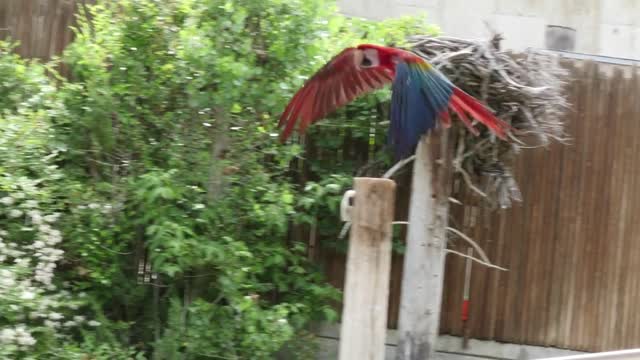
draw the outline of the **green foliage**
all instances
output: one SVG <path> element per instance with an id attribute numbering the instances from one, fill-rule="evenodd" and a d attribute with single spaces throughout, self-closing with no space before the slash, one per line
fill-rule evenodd
<path id="1" fill-rule="evenodd" d="M 268 359 L 285 346 L 306 359 L 309 339 L 303 329 L 312 319 L 336 319 L 331 302 L 339 299 L 338 291 L 326 284 L 318 267 L 307 259 L 306 244 L 291 240 L 288 233 L 292 223 L 315 224 L 321 237 L 335 237 L 339 229 L 338 208 L 342 192 L 349 187 L 354 170 L 364 164 L 347 153 L 339 163 L 319 160 L 308 163 L 315 177 L 304 184 L 294 182 L 291 175 L 304 154 L 302 146 L 278 144 L 275 125 L 284 105 L 306 77 L 342 48 L 362 41 L 401 45 L 406 34 L 436 31 L 417 17 L 376 23 L 338 16 L 331 0 L 123 0 L 116 2 L 99 1 L 91 10 L 91 20 L 80 18 L 75 39 L 60 59 L 72 70 L 69 80 L 58 77 L 52 65 L 25 62 L 11 52 L 12 45 L 0 43 L 0 190 L 2 237 L 15 249 L 0 258 L 0 269 L 22 284 L 32 276 L 40 287 L 8 291 L 0 285 L 0 306 L 13 309 L 0 313 L 0 331 L 10 328 L 8 344 L 0 355 L 19 358 L 120 359 L 152 357 L 156 359 Z M 345 136 L 363 143 L 380 163 L 388 163 L 386 152 L 374 145 L 384 143 L 386 91 L 379 91 L 350 105 L 311 129 L 310 136 L 317 147 L 330 151 L 340 151 Z M 47 263 L 47 277 L 38 279 L 43 237 L 54 255 Z M 25 319 L 45 302 L 48 315 Z M 17 302 L 26 290 L 35 294 L 31 302 Z M 16 258 L 32 259 L 15 265 Z"/>
<path id="2" fill-rule="evenodd" d="M 54 269 L 58 266 L 64 266 L 73 260 L 66 258 L 62 245 L 68 234 L 64 231 L 65 185 L 69 183 L 58 162 L 67 149 L 66 145 L 56 141 L 55 120 L 69 115 L 62 102 L 57 96 L 55 85 L 45 72 L 53 71 L 40 64 L 23 60 L 11 52 L 13 45 L 0 41 L 0 72 L 3 78 L 0 88 L 2 94 L 0 119 L 0 270 L 0 357 L 13 359 L 74 358 L 69 351 L 58 354 L 59 348 L 76 346 L 74 340 L 81 332 L 94 332 L 94 327 L 101 325 L 86 315 L 93 315 L 87 306 L 90 301 L 79 290 L 55 278 Z M 116 359 L 125 347 L 118 343 L 107 355 L 96 359 Z M 84 351 L 75 358 L 81 358 L 98 346 L 83 344 Z M 103 342 L 99 347 L 108 346 Z"/>

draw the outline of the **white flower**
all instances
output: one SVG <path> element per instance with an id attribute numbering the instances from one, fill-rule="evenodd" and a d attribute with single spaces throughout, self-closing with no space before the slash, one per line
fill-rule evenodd
<path id="1" fill-rule="evenodd" d="M 36 273 L 34 277 L 35 280 L 45 285 L 51 285 L 53 274 L 48 272 L 40 271 L 36 271 Z"/>
<path id="2" fill-rule="evenodd" d="M 33 312 L 29 313 L 29 318 L 33 320 L 37 319 L 45 316 L 41 313 L 36 311 L 37 312 Z"/>
<path id="3" fill-rule="evenodd" d="M 21 267 L 25 267 L 29 266 L 31 260 L 28 258 L 18 258 L 14 261 L 17 266 Z"/>
<path id="4" fill-rule="evenodd" d="M 20 298 L 23 300 L 31 300 L 35 298 L 36 296 L 37 295 L 33 292 L 26 290 L 21 294 Z"/>
<path id="5" fill-rule="evenodd" d="M 40 303 L 39 309 L 42 311 L 47 310 L 45 309 L 53 305 L 53 301 L 48 298 L 44 298 Z M 44 317 L 44 315 L 40 315 L 43 317 Z"/>
<path id="6" fill-rule="evenodd" d="M 32 336 L 29 331 L 27 331 L 24 325 L 19 325 L 15 328 L 14 335 L 15 341 L 20 345 L 26 346 L 30 346 L 35 345 L 36 341 Z"/>
<path id="7" fill-rule="evenodd" d="M 19 345 L 28 346 L 34 346 L 37 341 L 28 333 L 27 333 L 17 337 L 16 336 L 16 341 Z"/>
<path id="8" fill-rule="evenodd" d="M 15 203 L 15 199 L 9 196 L 6 196 L 0 199 L 0 203 L 5 204 L 3 205 L 9 206 Z"/>
<path id="9" fill-rule="evenodd" d="M 9 213 L 9 217 L 13 218 L 17 218 L 23 215 L 23 212 L 17 209 L 12 209 Z"/>
<path id="10" fill-rule="evenodd" d="M 16 258 L 17 258 L 24 255 L 25 253 L 22 251 L 10 249 L 8 249 L 4 251 L 6 255 Z"/>
<path id="11" fill-rule="evenodd" d="M 278 319 L 277 322 L 281 324 L 285 324 L 289 322 L 285 319 L 283 318 L 280 319 Z"/>
<path id="12" fill-rule="evenodd" d="M 49 223 L 53 223 L 57 221 L 60 215 L 60 213 L 55 213 L 48 215 L 44 216 L 44 220 Z"/>
<path id="13" fill-rule="evenodd" d="M 78 323 L 84 322 L 85 321 L 85 317 L 80 315 L 77 315 L 73 317 L 73 320 Z"/>
<path id="14" fill-rule="evenodd" d="M 45 244 L 43 241 L 37 240 L 39 241 L 35 241 L 32 245 L 33 248 L 38 249 L 42 248 L 46 245 Z"/>
<path id="15" fill-rule="evenodd" d="M 197 203 L 199 204 L 195 204 L 193 207 L 194 210 L 198 210 L 206 208 L 204 204 Z"/>
<path id="16" fill-rule="evenodd" d="M 21 199 L 25 198 L 26 195 L 25 194 L 21 192 L 16 192 L 18 193 L 14 193 L 13 196 L 16 199 Z"/>
<path id="17" fill-rule="evenodd" d="M 12 343 L 15 337 L 15 332 L 13 329 L 9 328 L 5 328 L 0 331 L 0 342 L 5 343 Z"/>
<path id="18" fill-rule="evenodd" d="M 52 230 L 51 226 L 48 224 L 39 224 L 38 229 L 38 231 L 43 232 L 41 233 L 49 234 Z"/>
<path id="19" fill-rule="evenodd" d="M 0 277 L 0 288 L 10 288 L 14 286 L 15 282 L 15 280 L 11 277 L 6 277 L 2 276 L 4 277 Z"/>
<path id="20" fill-rule="evenodd" d="M 51 312 L 48 317 L 52 320 L 60 320 L 64 318 L 65 317 L 61 314 L 56 312 Z"/>
<path id="21" fill-rule="evenodd" d="M 100 207 L 101 206 L 95 203 L 91 203 L 87 206 L 91 209 L 96 209 Z"/>
<path id="22" fill-rule="evenodd" d="M 42 224 L 43 220 L 41 216 L 38 214 L 39 215 L 31 216 L 31 221 L 34 225 L 38 225 Z"/>
<path id="23" fill-rule="evenodd" d="M 62 325 L 66 327 L 71 327 L 76 325 L 77 324 L 73 321 L 67 321 Z"/>
<path id="24" fill-rule="evenodd" d="M 25 207 L 30 208 L 34 208 L 38 207 L 38 202 L 34 200 L 27 200 L 24 205 Z"/>
<path id="25" fill-rule="evenodd" d="M 52 328 L 56 328 L 60 326 L 61 325 L 57 322 L 49 320 L 44 320 L 44 322 L 43 322 L 46 327 Z"/>
<path id="26" fill-rule="evenodd" d="M 101 324 L 100 322 L 93 320 L 91 320 L 87 322 L 88 325 L 94 327 L 100 326 Z"/>

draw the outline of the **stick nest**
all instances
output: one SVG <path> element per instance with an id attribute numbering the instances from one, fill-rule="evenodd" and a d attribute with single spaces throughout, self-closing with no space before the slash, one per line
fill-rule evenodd
<path id="1" fill-rule="evenodd" d="M 453 161 L 456 176 L 462 178 L 469 188 L 488 201 L 491 206 L 510 207 L 513 201 L 521 201 L 521 195 L 511 170 L 515 156 L 524 148 L 544 147 L 555 141 L 563 142 L 567 140 L 564 131 L 564 114 L 569 105 L 564 92 L 568 71 L 560 65 L 557 56 L 531 50 L 524 53 L 516 54 L 499 50 L 500 34 L 488 41 L 476 41 L 447 37 L 414 36 L 409 39 L 411 50 L 429 61 L 461 89 L 485 103 L 497 116 L 511 125 L 515 130 L 511 133 L 509 142 L 498 139 L 482 125 L 477 125 L 481 136 L 474 136 L 456 121 L 451 133 L 456 145 Z"/>

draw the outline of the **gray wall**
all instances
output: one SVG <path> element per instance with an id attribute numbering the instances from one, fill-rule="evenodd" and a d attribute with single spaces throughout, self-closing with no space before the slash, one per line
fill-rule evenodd
<path id="1" fill-rule="evenodd" d="M 515 50 L 522 50 L 528 47 L 545 48 L 547 43 L 545 37 L 548 25 L 558 25 L 575 29 L 575 46 L 573 51 L 607 56 L 640 59 L 640 0 L 338 0 L 342 12 L 347 15 L 376 19 L 426 12 L 428 21 L 440 26 L 445 35 L 469 38 L 483 38 L 489 35 L 485 22 L 506 36 L 503 47 Z"/>
<path id="2" fill-rule="evenodd" d="M 544 347 L 512 344 L 470 339 L 467 348 L 462 347 L 462 338 L 445 335 L 440 335 L 437 341 L 435 359 L 440 360 L 525 360 L 584 354 L 586 353 L 550 347 Z M 340 329 L 338 324 L 329 325 L 325 324 L 317 327 L 314 332 L 318 335 L 317 342 L 320 349 L 317 360 L 338 360 Z M 388 330 L 385 350 L 385 359 L 394 360 L 397 343 L 397 330 Z"/>

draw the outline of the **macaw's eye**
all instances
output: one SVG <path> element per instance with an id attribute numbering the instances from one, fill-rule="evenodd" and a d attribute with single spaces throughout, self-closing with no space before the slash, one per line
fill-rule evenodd
<path id="1" fill-rule="evenodd" d="M 361 67 L 366 68 L 379 66 L 380 64 L 379 56 L 377 50 L 371 49 L 366 49 L 363 53 L 362 59 L 360 65 Z"/>

